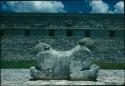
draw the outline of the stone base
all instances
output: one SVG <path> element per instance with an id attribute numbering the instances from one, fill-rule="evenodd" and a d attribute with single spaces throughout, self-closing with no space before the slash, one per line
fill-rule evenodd
<path id="1" fill-rule="evenodd" d="M 94 64 L 90 66 L 90 69 L 86 70 L 78 70 L 72 71 L 70 74 L 66 74 L 70 76 L 69 77 L 68 79 L 66 75 L 66 78 L 64 74 L 64 76 L 62 75 L 63 76 L 58 75 L 57 77 L 53 75 L 52 71 L 51 70 L 45 71 L 38 70 L 34 67 L 31 67 L 30 69 L 30 73 L 33 81 L 34 80 L 64 80 L 62 79 L 69 80 L 76 80 L 91 81 L 96 81 L 98 74 L 99 70 L 99 66 L 98 66 L 95 64 Z"/>
<path id="2" fill-rule="evenodd" d="M 97 76 L 97 81 L 76 81 L 60 80 L 41 80 L 31 81 L 29 80 L 31 77 L 29 72 L 31 71 L 28 69 L 1 69 L 1 86 L 32 86 L 45 85 L 43 86 L 48 85 L 124 85 L 125 83 L 124 79 L 125 80 L 124 76 L 125 78 L 125 73 L 124 75 L 125 70 L 99 70 L 98 77 Z"/>

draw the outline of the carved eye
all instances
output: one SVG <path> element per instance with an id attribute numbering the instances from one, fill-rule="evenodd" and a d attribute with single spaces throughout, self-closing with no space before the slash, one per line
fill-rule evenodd
<path id="1" fill-rule="evenodd" d="M 80 46 L 86 45 L 85 44 L 84 40 L 80 40 L 79 43 Z"/>
<path id="2" fill-rule="evenodd" d="M 44 46 L 45 51 L 46 50 L 49 50 L 51 48 L 48 46 Z"/>

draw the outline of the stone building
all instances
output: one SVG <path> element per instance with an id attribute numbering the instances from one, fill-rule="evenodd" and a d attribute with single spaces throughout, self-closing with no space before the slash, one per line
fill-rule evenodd
<path id="1" fill-rule="evenodd" d="M 123 62 L 125 53 L 124 52 L 124 38 L 125 34 L 124 23 L 124 15 L 122 14 L 86 14 L 78 13 L 80 14 L 66 13 L 61 13 L 59 14 L 53 13 L 5 13 L 7 14 L 2 13 L 0 15 L 0 26 L 1 46 L 1 58 L 4 60 L 18 60 L 29 59 L 33 59 L 36 57 L 35 56 L 32 52 L 33 47 L 36 43 L 40 42 L 44 42 L 50 44 L 54 49 L 61 50 L 67 50 L 71 49 L 77 44 L 78 40 L 83 39 L 81 38 L 89 37 L 96 41 L 96 45 L 97 45 L 93 51 L 92 49 L 93 55 L 94 58 L 95 56 L 95 60 L 104 61 L 110 61 Z"/>

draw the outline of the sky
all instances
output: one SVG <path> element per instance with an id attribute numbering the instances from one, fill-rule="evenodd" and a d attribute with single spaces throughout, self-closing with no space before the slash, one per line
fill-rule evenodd
<path id="1" fill-rule="evenodd" d="M 0 1 L 0 12 L 20 12 L 18 13 L 23 12 L 31 12 L 48 13 L 117 13 L 124 14 L 124 1 L 122 0 L 71 0 L 73 1 L 69 0 L 68 1 L 64 0 L 59 0 L 57 1 Z"/>

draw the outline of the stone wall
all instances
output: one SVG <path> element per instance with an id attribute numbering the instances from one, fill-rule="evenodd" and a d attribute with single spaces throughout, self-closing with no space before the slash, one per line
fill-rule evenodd
<path id="1" fill-rule="evenodd" d="M 3 36 L 5 37 L 1 37 L 1 59 L 4 60 L 28 60 L 35 59 L 36 57 L 34 52 L 33 51 L 34 46 L 38 43 L 40 42 L 44 42 L 52 46 L 52 48 L 57 49 L 55 50 L 60 50 L 64 51 L 65 50 L 69 50 L 73 48 L 73 47 L 77 45 L 77 42 L 83 37 L 23 37 L 25 36 L 20 37 L 12 36 L 13 37 Z M 96 38 L 92 39 L 95 41 L 95 47 L 96 48 L 92 49 L 92 55 L 94 59 L 98 61 L 119 62 L 123 62 L 125 61 L 124 56 L 125 56 L 124 49 L 125 49 L 124 44 L 124 39 L 110 38 Z"/>
<path id="2" fill-rule="evenodd" d="M 66 34 L 69 33 L 72 35 L 70 36 L 75 36 L 86 37 L 86 33 L 89 31 L 90 32 L 90 37 L 95 38 L 100 38 L 111 37 L 111 33 L 114 33 L 113 37 L 118 37 L 123 38 L 125 35 L 125 31 L 123 30 L 96 30 L 92 29 L 94 30 L 89 30 L 89 29 L 88 27 L 88 30 L 82 29 L 41 29 L 43 30 L 39 29 L 35 29 L 29 28 L 31 29 L 8 29 L 0 30 L 2 34 L 3 31 L 3 36 L 26 36 L 26 32 L 30 33 L 29 34 L 29 36 L 50 36 L 49 32 L 52 32 L 53 30 L 53 35 L 56 36 L 61 36 L 65 37 L 69 35 Z"/>
<path id="3" fill-rule="evenodd" d="M 75 29 L 90 29 L 107 30 L 124 30 L 124 15 L 122 14 L 80 14 L 66 13 L 62 14 L 60 13 L 54 14 L 48 13 L 50 14 L 30 13 L 7 13 L 1 13 L 0 16 L 0 20 L 1 22 L 0 27 L 4 29 L 7 27 L 9 28 L 7 29 L 18 28 L 18 30 L 20 26 L 20 28 L 24 27 L 36 29 L 46 29 L 50 28 L 57 29 L 70 29 L 68 28 Z M 69 20 L 71 23 L 70 27 L 69 25 Z"/>
<path id="4" fill-rule="evenodd" d="M 92 37 L 95 42 L 96 40 L 96 45 L 95 49 L 92 50 L 93 56 L 94 59 L 95 57 L 95 60 L 119 62 L 123 62 L 124 60 L 125 53 L 124 52 L 124 41 L 123 39 L 125 35 L 124 32 L 124 15 L 122 14 L 64 14 L 52 14 L 30 13 L 10 13 L 6 14 L 2 13 L 1 15 L 0 13 L 0 23 L 1 21 L 0 27 L 0 36 L 4 36 L 2 37 L 1 38 L 1 59 L 4 60 L 18 60 L 31 59 L 35 59 L 35 53 L 31 51 L 33 51 L 33 47 L 39 42 L 44 42 L 50 44 L 54 49 L 59 50 L 67 50 L 71 49 L 75 46 L 76 46 L 78 41 L 84 37 L 89 37 L 84 35 L 86 31 L 83 30 L 91 30 L 90 37 Z M 72 37 L 67 38 L 67 34 L 66 30 L 71 28 L 73 33 Z M 49 35 L 49 31 L 47 31 L 51 29 L 55 30 L 54 31 L 54 37 L 47 37 L 51 35 Z M 114 36 L 110 37 L 110 31 L 116 35 Z M 70 27 L 69 25 L 69 20 L 71 23 Z M 64 36 L 62 37 L 55 37 L 57 36 Z M 27 30 L 29 32 L 26 34 Z M 32 36 L 36 36 L 37 37 L 32 37 Z M 1 35 L 2 32 L 3 35 Z M 106 38 L 109 37 L 111 38 Z"/>

